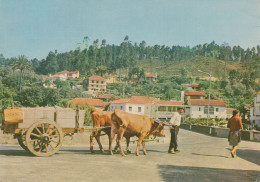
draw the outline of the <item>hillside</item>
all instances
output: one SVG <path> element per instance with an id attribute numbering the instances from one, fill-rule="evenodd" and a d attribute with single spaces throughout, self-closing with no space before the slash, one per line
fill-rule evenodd
<path id="1" fill-rule="evenodd" d="M 225 67 L 225 61 L 212 58 L 209 58 L 201 57 L 199 58 L 192 58 L 192 59 L 173 62 L 166 62 L 155 60 L 150 61 L 150 60 L 139 61 L 138 64 L 139 67 L 143 68 L 146 72 L 155 74 L 157 72 L 158 75 L 160 75 L 168 77 L 176 75 L 177 76 L 181 76 L 181 70 L 184 68 L 187 72 L 187 76 L 190 77 L 194 78 L 198 77 L 207 79 L 208 77 L 207 75 L 202 73 L 198 72 L 198 70 L 201 70 L 212 74 L 213 79 L 212 80 L 220 79 L 222 77 L 226 74 L 228 75 L 231 70 L 233 70 L 242 71 L 243 65 L 242 63 L 236 62 L 227 62 L 226 65 L 226 70 Z"/>

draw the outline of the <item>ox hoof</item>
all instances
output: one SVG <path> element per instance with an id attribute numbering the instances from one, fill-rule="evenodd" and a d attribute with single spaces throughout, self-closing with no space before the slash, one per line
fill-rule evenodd
<path id="1" fill-rule="evenodd" d="M 90 150 L 90 151 L 93 155 L 95 152 L 94 150 Z"/>
<path id="2" fill-rule="evenodd" d="M 139 153 L 136 153 L 136 156 L 139 156 Z"/>
<path id="3" fill-rule="evenodd" d="M 147 155 L 147 152 L 143 152 L 144 155 Z"/>
<path id="4" fill-rule="evenodd" d="M 129 150 L 126 152 L 129 154 L 131 154 L 131 151 Z"/>
<path id="5" fill-rule="evenodd" d="M 123 153 L 120 154 L 124 157 L 127 156 Z"/>
<path id="6" fill-rule="evenodd" d="M 104 154 L 105 153 L 104 149 L 100 149 L 100 151 Z"/>
<path id="7" fill-rule="evenodd" d="M 108 153 L 111 155 L 113 155 L 113 152 L 111 151 Z"/>

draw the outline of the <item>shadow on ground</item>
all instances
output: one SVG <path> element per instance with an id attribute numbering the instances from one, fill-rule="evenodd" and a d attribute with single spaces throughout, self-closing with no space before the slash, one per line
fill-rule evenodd
<path id="1" fill-rule="evenodd" d="M 161 178 L 162 176 L 163 181 L 183 181 L 187 182 L 191 181 L 194 182 L 208 181 L 206 182 L 213 181 L 217 181 L 215 182 L 223 181 L 227 182 L 240 181 L 257 181 L 257 179 L 260 179 L 260 171 L 246 170 L 221 169 L 215 168 L 192 167 L 186 166 L 163 165 L 162 165 L 157 166 L 160 172 Z"/>
<path id="2" fill-rule="evenodd" d="M 258 150 L 247 150 L 249 149 L 243 150 L 238 148 L 237 151 L 237 156 L 241 158 L 243 158 L 243 159 L 256 164 L 260 166 L 260 151 Z"/>
<path id="3" fill-rule="evenodd" d="M 13 156 L 25 156 L 32 157 L 33 156 L 30 152 L 23 150 L 0 150 L 0 155 Z"/>
<path id="4" fill-rule="evenodd" d="M 215 155 L 203 154 L 195 153 L 191 153 L 194 155 L 206 156 L 211 157 L 217 157 L 228 158 L 230 157 L 219 155 Z"/>

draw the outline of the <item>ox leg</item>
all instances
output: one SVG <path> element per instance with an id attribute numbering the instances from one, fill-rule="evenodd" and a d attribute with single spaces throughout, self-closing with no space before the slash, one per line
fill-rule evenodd
<path id="1" fill-rule="evenodd" d="M 94 135 L 95 135 L 93 131 L 90 136 L 90 149 L 91 153 L 94 153 L 93 144 L 94 146 Z"/>
<path id="2" fill-rule="evenodd" d="M 143 153 L 145 155 L 147 155 L 146 146 L 145 145 L 145 141 L 144 140 L 142 141 Z"/>
<path id="3" fill-rule="evenodd" d="M 139 139 L 138 139 L 136 151 L 136 156 L 139 156 L 139 151 L 140 145 L 142 142 L 144 137 L 141 135 L 140 135 Z"/>
<path id="4" fill-rule="evenodd" d="M 98 144 L 101 152 L 104 153 L 105 153 L 101 143 L 100 141 L 100 137 L 101 131 L 99 131 L 97 135 L 95 137 Z"/>
<path id="5" fill-rule="evenodd" d="M 122 141 L 123 135 L 125 130 L 123 129 L 122 128 L 120 132 L 119 130 L 117 137 L 118 141 L 118 145 L 120 152 L 122 156 L 126 156 L 124 152 L 123 151 L 121 144 L 121 139 Z"/>
<path id="6" fill-rule="evenodd" d="M 119 147 L 118 142 L 118 138 L 116 138 L 116 145 L 114 149 L 114 152 L 117 153 L 118 151 L 118 145 Z"/>
<path id="7" fill-rule="evenodd" d="M 109 139 L 109 154 L 112 155 L 113 155 L 112 148 L 112 144 L 115 137 L 115 133 L 111 130 L 111 133 Z"/>
<path id="8" fill-rule="evenodd" d="M 130 137 L 126 137 L 127 147 L 126 147 L 128 155 L 129 154 L 131 153 L 130 147 L 129 149 Z"/>

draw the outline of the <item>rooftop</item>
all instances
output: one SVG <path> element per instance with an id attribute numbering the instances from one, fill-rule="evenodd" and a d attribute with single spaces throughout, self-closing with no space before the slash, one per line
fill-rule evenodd
<path id="1" fill-rule="evenodd" d="M 95 75 L 90 77 L 89 76 L 89 80 L 101 81 L 105 81 L 105 79 L 97 75 Z"/>
<path id="2" fill-rule="evenodd" d="M 188 99 L 188 103 L 190 103 L 190 105 L 203 106 L 207 106 L 208 104 L 208 99 Z M 213 106 L 226 106 L 226 103 L 222 100 L 210 100 L 210 104 L 208 105 Z"/>
<path id="3" fill-rule="evenodd" d="M 204 96 L 205 97 L 206 96 L 204 92 L 185 92 L 184 95 L 187 96 Z"/>

